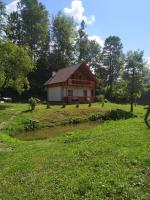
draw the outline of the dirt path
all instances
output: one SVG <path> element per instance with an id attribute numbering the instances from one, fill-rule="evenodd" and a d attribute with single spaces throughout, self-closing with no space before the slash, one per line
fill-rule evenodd
<path id="1" fill-rule="evenodd" d="M 14 113 L 8 120 L 1 123 L 0 124 L 0 130 L 4 129 L 4 127 L 5 129 L 7 125 L 16 117 L 20 114 L 21 114 L 21 111 L 17 111 L 19 112 Z"/>

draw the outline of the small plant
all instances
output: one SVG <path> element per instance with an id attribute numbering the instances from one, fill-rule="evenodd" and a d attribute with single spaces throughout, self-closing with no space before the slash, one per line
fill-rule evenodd
<path id="1" fill-rule="evenodd" d="M 76 106 L 76 108 L 79 108 L 79 103 L 77 103 Z"/>
<path id="2" fill-rule="evenodd" d="M 92 106 L 91 102 L 89 102 L 88 107 L 91 107 Z"/>
<path id="3" fill-rule="evenodd" d="M 39 128 L 40 127 L 39 122 L 39 121 L 27 119 L 27 120 L 23 122 L 24 130 L 27 131 L 33 131 Z"/>
<path id="4" fill-rule="evenodd" d="M 96 98 L 97 102 L 101 103 L 104 102 L 104 95 L 100 95 L 96 96 Z"/>
<path id="5" fill-rule="evenodd" d="M 103 116 L 100 114 L 99 113 L 91 115 L 88 119 L 91 121 L 95 121 L 102 120 Z"/>
<path id="6" fill-rule="evenodd" d="M 82 119 L 81 121 L 81 118 L 69 118 L 65 120 L 64 120 L 62 124 L 64 125 L 69 124 L 77 124 L 81 123 Z"/>
<path id="7" fill-rule="evenodd" d="M 49 103 L 48 101 L 46 105 L 48 106 L 45 108 L 50 109 L 51 108 Z"/>
<path id="8" fill-rule="evenodd" d="M 104 104 L 107 103 L 107 99 L 104 98 L 104 95 L 98 95 L 96 98 L 99 103 L 101 103 L 102 107 L 104 107 Z"/>
<path id="9" fill-rule="evenodd" d="M 64 102 L 62 105 L 62 108 L 65 108 L 66 106 L 66 104 Z"/>
<path id="10" fill-rule="evenodd" d="M 110 102 L 106 99 L 104 99 L 104 103 L 107 103 Z"/>
<path id="11" fill-rule="evenodd" d="M 31 97 L 28 101 L 30 108 L 31 111 L 35 110 L 36 104 L 37 104 L 37 100 L 35 98 Z"/>
<path id="12" fill-rule="evenodd" d="M 77 124 L 81 122 L 81 119 L 79 118 L 71 118 L 68 120 L 69 124 Z"/>

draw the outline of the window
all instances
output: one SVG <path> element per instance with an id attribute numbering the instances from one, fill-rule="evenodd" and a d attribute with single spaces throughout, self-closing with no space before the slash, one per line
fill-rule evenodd
<path id="1" fill-rule="evenodd" d="M 73 96 L 73 90 L 68 90 L 68 96 Z"/>
<path id="2" fill-rule="evenodd" d="M 94 91 L 92 89 L 91 91 L 91 95 L 93 98 L 94 94 Z"/>

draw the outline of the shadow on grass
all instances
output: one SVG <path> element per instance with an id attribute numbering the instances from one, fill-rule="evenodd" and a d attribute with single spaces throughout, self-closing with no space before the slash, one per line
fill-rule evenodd
<path id="1" fill-rule="evenodd" d="M 29 108 L 28 110 L 22 111 L 22 113 L 31 113 L 32 112 Z"/>

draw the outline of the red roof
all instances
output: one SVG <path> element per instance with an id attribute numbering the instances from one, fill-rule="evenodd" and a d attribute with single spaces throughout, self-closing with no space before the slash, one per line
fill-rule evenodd
<path id="1" fill-rule="evenodd" d="M 64 82 L 68 80 L 73 73 L 84 63 L 79 63 L 81 64 L 78 64 L 68 67 L 58 70 L 55 75 L 48 80 L 44 85 L 48 85 L 56 83 Z"/>

